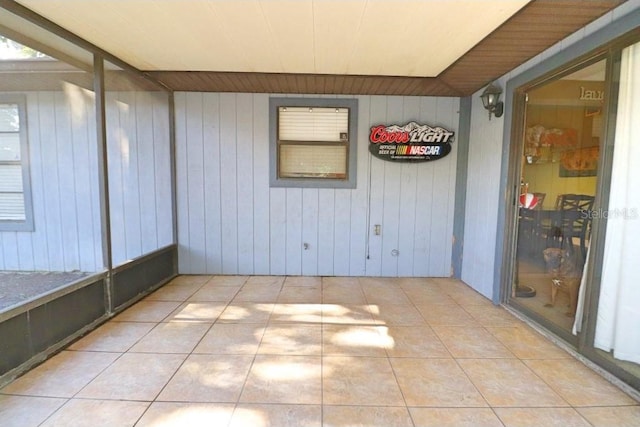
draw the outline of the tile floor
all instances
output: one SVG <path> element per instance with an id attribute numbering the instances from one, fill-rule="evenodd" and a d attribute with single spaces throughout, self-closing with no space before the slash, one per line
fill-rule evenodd
<path id="1" fill-rule="evenodd" d="M 494 305 L 459 281 L 447 279 L 181 276 L 0 391 L 0 423 L 3 427 L 56 426 L 252 426 L 438 426 L 563 426 L 640 426 L 640 405 L 503 309 Z"/>

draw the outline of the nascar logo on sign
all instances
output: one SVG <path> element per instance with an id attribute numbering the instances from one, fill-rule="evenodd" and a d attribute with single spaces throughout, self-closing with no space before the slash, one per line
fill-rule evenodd
<path id="1" fill-rule="evenodd" d="M 432 127 L 428 125 L 421 125 L 412 121 L 403 126 L 395 125 L 376 125 L 371 128 L 369 140 L 370 140 L 369 151 L 375 156 L 383 160 L 396 161 L 416 162 L 436 160 L 446 156 L 451 152 L 451 143 L 453 142 L 454 132 L 441 127 Z"/>

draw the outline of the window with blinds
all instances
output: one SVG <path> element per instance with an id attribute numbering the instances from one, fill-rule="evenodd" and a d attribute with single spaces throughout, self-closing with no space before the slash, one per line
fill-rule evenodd
<path id="1" fill-rule="evenodd" d="M 354 188 L 355 148 L 351 147 L 354 142 L 355 132 L 355 110 L 357 106 L 354 100 L 344 100 L 283 98 L 272 111 L 275 116 L 275 138 L 273 152 L 276 158 L 272 162 L 272 168 L 275 167 L 275 186 L 349 187 Z"/>
<path id="2" fill-rule="evenodd" d="M 0 99 L 0 225 L 13 224 L 23 224 L 27 219 L 27 211 L 25 203 L 25 192 L 23 178 L 23 136 L 21 118 L 25 116 L 19 110 L 24 107 L 22 103 L 4 102 Z"/>

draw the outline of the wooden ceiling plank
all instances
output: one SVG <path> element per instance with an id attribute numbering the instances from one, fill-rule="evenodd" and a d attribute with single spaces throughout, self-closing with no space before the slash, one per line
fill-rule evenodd
<path id="1" fill-rule="evenodd" d="M 539 53 L 620 4 L 624 0 L 614 0 L 594 2 L 587 1 L 549 0 L 534 0 L 514 15 L 495 31 L 483 40 L 438 76 L 439 79 L 456 89 L 468 94 L 472 93 L 481 88 L 483 84 L 500 76 Z M 505 49 L 504 37 L 511 37 L 513 43 L 520 43 L 519 49 Z M 470 83 L 478 80 L 479 76 L 486 76 L 480 87 Z M 578 9 L 579 13 L 568 13 Z M 536 34 L 532 39 L 530 34 Z"/>

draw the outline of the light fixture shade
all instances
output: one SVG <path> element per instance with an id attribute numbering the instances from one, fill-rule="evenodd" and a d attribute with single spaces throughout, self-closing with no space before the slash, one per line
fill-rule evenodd
<path id="1" fill-rule="evenodd" d="M 497 117 L 501 117 L 503 110 L 503 104 L 500 100 L 500 96 L 502 92 L 501 88 L 493 83 L 488 85 L 480 96 L 483 103 L 484 108 L 489 111 L 489 119 L 492 113 Z"/>

